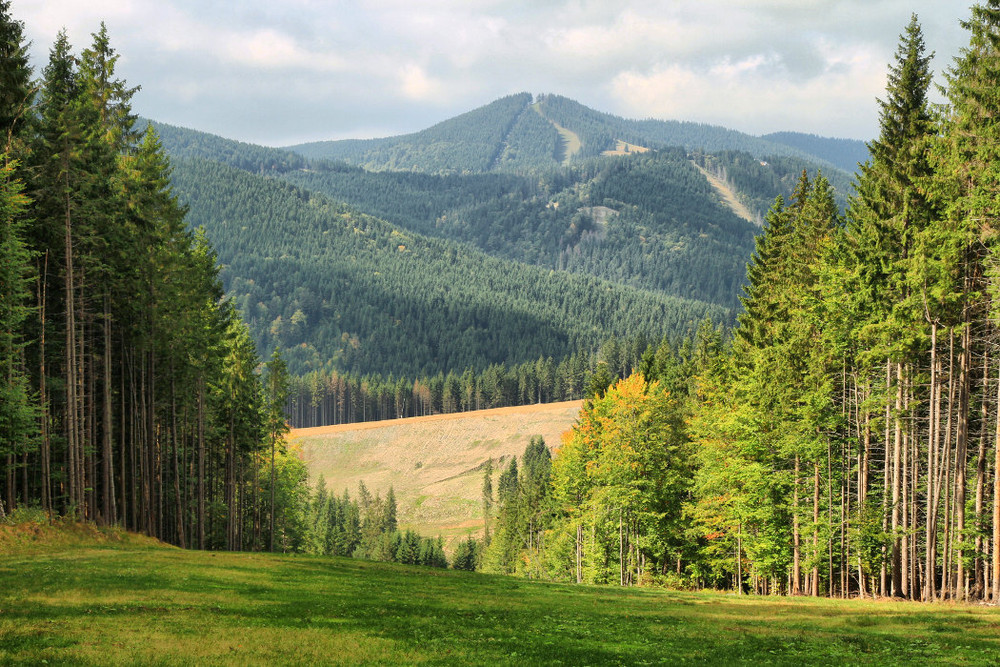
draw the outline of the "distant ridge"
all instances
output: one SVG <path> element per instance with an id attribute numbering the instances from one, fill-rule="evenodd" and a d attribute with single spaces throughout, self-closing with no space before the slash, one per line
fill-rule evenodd
<path id="1" fill-rule="evenodd" d="M 831 138 L 808 134 L 793 132 L 778 132 L 762 136 L 762 139 L 794 148 L 818 157 L 849 173 L 853 173 L 857 171 L 859 163 L 865 162 L 869 157 L 869 151 L 866 143 L 860 140 Z"/>
<path id="2" fill-rule="evenodd" d="M 415 133 L 377 139 L 325 141 L 297 144 L 284 149 L 311 159 L 339 160 L 374 171 L 416 171 L 433 174 L 470 174 L 474 173 L 544 171 L 583 161 L 616 149 L 620 142 L 652 148 L 680 147 L 708 152 L 741 151 L 760 159 L 776 156 L 795 157 L 813 162 L 827 171 L 834 167 L 850 173 L 856 169 L 854 159 L 866 152 L 863 142 L 817 137 L 789 132 L 758 137 L 719 126 L 692 122 L 628 119 L 592 109 L 563 96 L 547 94 L 537 96 L 525 92 L 505 97 Z M 569 136 L 578 137 L 580 144 L 567 151 Z M 538 113 L 525 113 L 531 107 Z"/>

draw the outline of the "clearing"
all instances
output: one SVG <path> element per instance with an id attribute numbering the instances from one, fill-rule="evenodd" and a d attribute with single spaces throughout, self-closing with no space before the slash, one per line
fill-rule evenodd
<path id="1" fill-rule="evenodd" d="M 651 150 L 647 147 L 628 143 L 622 140 L 616 140 L 616 148 L 613 150 L 602 151 L 602 155 L 609 156 L 620 156 L 645 153 Z"/>
<path id="2" fill-rule="evenodd" d="M 44 535 L 32 544 L 5 545 L 0 535 L 0 664 L 137 664 L 182 665 L 333 664 L 537 665 L 746 664 L 995 665 L 1000 659 L 1000 610 L 983 606 L 757 597 L 552 584 L 507 577 L 324 557 L 185 551 L 132 537 L 47 542 Z"/>
<path id="3" fill-rule="evenodd" d="M 579 136 L 573 131 L 558 124 L 546 117 L 541 110 L 540 105 L 536 102 L 531 106 L 534 110 L 554 127 L 560 135 L 563 141 L 561 155 L 563 165 L 568 165 L 572 157 L 582 149 L 582 142 Z"/>
<path id="4" fill-rule="evenodd" d="M 721 196 L 730 209 L 738 216 L 750 222 L 760 226 L 761 222 L 738 198 L 732 188 L 724 181 L 711 173 L 693 161 L 690 163 L 695 166 L 705 177 L 713 187 Z"/>
<path id="5" fill-rule="evenodd" d="M 457 541 L 482 532 L 483 524 L 481 494 L 484 466 L 492 457 L 495 475 L 514 457 L 521 457 L 532 436 L 541 435 L 551 450 L 559 446 L 562 433 L 569 430 L 578 416 L 583 401 L 571 401 L 439 415 L 292 430 L 289 438 L 300 447 L 313 486 L 323 475 L 328 490 L 340 494 L 345 488 L 356 498 L 359 482 L 363 481 L 370 490 L 385 495 L 391 485 L 397 498 L 399 525 L 430 537 L 443 536 L 449 553 Z"/>

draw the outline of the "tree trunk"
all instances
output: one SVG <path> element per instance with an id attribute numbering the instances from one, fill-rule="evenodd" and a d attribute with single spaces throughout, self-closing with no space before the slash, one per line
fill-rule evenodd
<path id="1" fill-rule="evenodd" d="M 792 595 L 802 595 L 801 580 L 801 562 L 800 539 L 799 502 L 799 485 L 800 465 L 799 456 L 796 454 L 794 461 L 793 500 L 793 558 L 792 581 Z"/>
<path id="2" fill-rule="evenodd" d="M 197 412 L 198 427 L 197 488 L 198 538 L 198 549 L 205 549 L 205 534 L 206 522 L 205 511 L 206 507 L 205 480 L 205 425 L 204 402 L 204 378 L 199 375 L 197 383 Z"/>
<path id="3" fill-rule="evenodd" d="M 958 415 L 955 469 L 955 509 L 956 513 L 955 536 L 957 543 L 957 569 L 955 587 L 956 600 L 965 600 L 965 564 L 963 543 L 965 535 L 965 514 L 969 405 L 971 352 L 970 329 L 967 325 L 963 331 L 961 342 L 962 350 L 960 358 Z"/>
<path id="4" fill-rule="evenodd" d="M 894 597 L 902 595 L 902 544 L 900 532 L 900 518 L 902 482 L 901 478 L 902 448 L 902 427 L 901 423 L 903 392 L 902 364 L 896 364 L 896 376 L 897 384 L 896 388 L 895 411 L 893 422 L 894 434 L 893 441 L 891 473 L 891 522 L 890 526 L 892 538 L 891 559 L 891 595 Z"/>
<path id="5" fill-rule="evenodd" d="M 65 391 L 66 395 L 65 418 L 66 451 L 67 455 L 67 501 L 71 511 L 79 512 L 77 489 L 78 478 L 77 443 L 78 432 L 76 420 L 77 416 L 76 349 L 76 327 L 72 229 L 70 188 L 67 170 L 66 175 L 65 207 L 64 264 L 65 280 Z"/>
<path id="6" fill-rule="evenodd" d="M 1000 602 L 1000 376 L 998 376 L 997 391 L 997 411 L 994 429 L 994 456 L 993 479 L 993 526 L 991 547 L 992 551 L 992 601 L 996 603 Z"/>
<path id="7" fill-rule="evenodd" d="M 810 590 L 811 596 L 819 596 L 819 512 L 820 502 L 820 471 L 819 464 L 817 461 L 814 465 L 813 515 L 813 567 L 811 573 Z"/>
<path id="8" fill-rule="evenodd" d="M 986 470 L 987 460 L 986 453 L 987 449 L 986 436 L 988 420 L 989 370 L 989 355 L 987 350 L 984 354 L 983 369 L 983 397 L 981 401 L 980 416 L 981 426 L 976 461 L 975 520 L 975 545 L 976 555 L 974 565 L 974 597 L 981 600 L 987 597 L 986 579 L 987 575 L 984 540 L 983 536 L 985 529 L 983 512 L 984 508 Z"/>
<path id="9" fill-rule="evenodd" d="M 929 412 L 927 482 L 925 521 L 925 582 L 923 600 L 928 602 L 936 597 L 936 566 L 937 558 L 936 535 L 939 489 L 937 473 L 940 424 L 940 409 L 941 389 L 938 381 L 937 332 L 938 325 L 936 321 L 931 323 L 930 399 Z"/>
<path id="10" fill-rule="evenodd" d="M 41 451 L 41 496 L 42 508 L 45 513 L 51 515 L 53 511 L 53 504 L 51 494 L 51 448 L 49 406 L 47 391 L 46 346 L 46 314 L 48 275 L 48 265 L 49 251 L 45 249 L 43 267 L 40 273 L 38 284 L 39 338 L 39 388 Z"/>
<path id="11" fill-rule="evenodd" d="M 117 521 L 114 484 L 112 440 L 112 397 L 111 384 L 112 380 L 111 367 L 111 326 L 110 303 L 109 297 L 105 294 L 104 303 L 103 336 L 104 340 L 103 379 L 103 409 L 102 456 L 102 510 L 105 522 L 114 525 Z"/>

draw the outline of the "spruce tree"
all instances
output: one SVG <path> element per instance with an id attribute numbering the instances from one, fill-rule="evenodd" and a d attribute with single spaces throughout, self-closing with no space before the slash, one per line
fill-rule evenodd
<path id="1" fill-rule="evenodd" d="M 0 0 L 0 152 L 4 153 L 6 161 L 13 159 L 16 153 L 24 149 L 19 139 L 23 129 L 30 120 L 35 89 L 32 80 L 33 75 L 27 54 L 27 44 L 24 40 L 24 24 L 10 16 L 10 0 Z"/>
<path id="2" fill-rule="evenodd" d="M 949 300 L 957 310 L 961 348 L 958 427 L 958 452 L 955 464 L 955 500 L 959 507 L 955 529 L 960 535 L 965 528 L 965 445 L 968 438 L 971 383 L 971 331 L 983 327 L 983 321 L 998 311 L 996 300 L 1000 291 L 997 287 L 996 250 L 1000 234 L 1000 118 L 997 113 L 1000 103 L 1000 0 L 990 0 L 972 6 L 971 17 L 961 25 L 970 32 L 970 42 L 946 73 L 949 108 L 947 128 L 937 154 L 937 180 L 941 187 L 946 237 L 937 240 L 954 250 L 954 261 L 950 263 L 960 276 Z M 957 597 L 964 597 L 966 547 L 959 545 L 956 556 L 957 573 L 952 587 Z M 993 544 L 1000 544 L 1000 475 L 994 473 Z M 1000 598 L 1000 550 L 993 548 L 993 600 Z M 996 463 L 1000 464 L 1000 443 L 994 443 Z M 984 293 L 992 294 L 993 305 L 978 296 Z"/>
<path id="3" fill-rule="evenodd" d="M 23 326 L 30 313 L 31 254 L 23 239 L 21 216 L 28 202 L 22 193 L 23 185 L 12 177 L 17 164 L 4 162 L 0 167 L 0 455 L 3 459 L 6 475 L 4 492 L 1 497 L 7 510 L 14 509 L 18 502 L 27 502 L 29 489 L 23 488 L 18 495 L 16 491 L 16 462 L 18 456 L 26 458 L 27 451 L 35 449 L 37 430 L 35 408 L 24 361 Z"/>

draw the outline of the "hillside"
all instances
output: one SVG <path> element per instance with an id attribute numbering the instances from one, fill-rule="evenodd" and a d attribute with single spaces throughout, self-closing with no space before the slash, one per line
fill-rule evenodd
<path id="1" fill-rule="evenodd" d="M 777 195 L 789 193 L 801 171 L 812 165 L 797 158 L 777 158 L 768 169 L 745 174 L 730 160 L 728 175 L 721 174 L 722 191 L 737 200 L 728 203 L 681 148 L 589 159 L 580 165 L 542 176 L 495 173 L 445 176 L 406 172 L 372 172 L 340 163 L 309 162 L 284 151 L 248 145 L 157 123 L 165 145 L 175 160 L 192 158 L 212 160 L 293 183 L 303 190 L 324 194 L 404 230 L 470 245 L 494 256 L 551 269 L 581 273 L 650 290 L 735 308 L 757 226 L 739 218 L 733 208 L 758 224 Z M 177 162 L 178 177 L 188 167 L 186 162 Z M 759 164 L 747 156 L 745 164 Z"/>
<path id="2" fill-rule="evenodd" d="M 318 368 L 338 368 L 360 374 L 431 375 L 439 371 L 564 356 L 578 349 L 592 349 L 608 337 L 646 331 L 652 338 L 685 336 L 706 316 L 717 322 L 732 322 L 732 311 L 724 307 L 635 288 L 592 277 L 549 270 L 492 257 L 463 245 L 407 232 L 318 195 L 269 178 L 205 160 L 177 161 L 172 179 L 176 194 L 189 206 L 188 223 L 203 227 L 218 251 L 222 280 L 249 324 L 259 350 L 266 355 L 280 345 L 294 374 Z"/>
<path id="3" fill-rule="evenodd" d="M 533 98 L 528 92 L 502 98 L 489 104 L 438 124 L 420 132 L 387 139 L 359 140 L 313 143 L 287 147 L 292 151 L 309 158 L 340 160 L 371 170 L 382 171 L 418 171 L 428 173 L 482 173 L 498 167 L 554 166 L 559 145 L 559 136 L 555 129 L 533 113 L 528 113 Z"/>
<path id="4" fill-rule="evenodd" d="M 816 135 L 791 132 L 779 132 L 761 136 L 764 140 L 788 146 L 816 156 L 832 164 L 845 172 L 852 173 L 858 171 L 858 164 L 866 161 L 870 158 L 868 148 L 864 141 L 821 137 Z"/>
<path id="5" fill-rule="evenodd" d="M 391 485 L 397 498 L 401 528 L 414 530 L 422 535 L 443 536 L 450 551 L 458 539 L 481 533 L 483 528 L 482 487 L 485 463 L 492 458 L 496 473 L 514 457 L 521 458 L 532 436 L 541 435 L 551 450 L 559 446 L 562 433 L 570 429 L 577 417 L 582 402 L 571 402 L 536 405 L 354 424 L 292 430 L 290 437 L 300 448 L 314 486 L 322 475 L 330 492 L 341 494 L 345 489 L 355 496 L 360 482 L 384 496 Z"/>
<path id="6" fill-rule="evenodd" d="M 411 231 L 468 244 L 493 255 L 548 268 L 590 275 L 664 293 L 735 308 L 757 227 L 738 218 L 680 149 L 673 148 L 644 155 L 600 158 L 546 177 L 493 174 L 446 176 L 392 172 L 373 173 L 350 168 L 335 167 L 283 172 L 279 177 L 313 192 L 321 192 Z M 772 198 L 781 192 L 781 185 L 771 188 Z"/>

